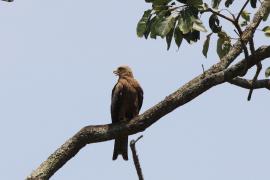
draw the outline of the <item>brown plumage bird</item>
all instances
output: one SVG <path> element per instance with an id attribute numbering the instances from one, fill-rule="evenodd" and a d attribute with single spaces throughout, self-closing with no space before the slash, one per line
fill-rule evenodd
<path id="1" fill-rule="evenodd" d="M 111 102 L 111 115 L 112 123 L 127 121 L 131 120 L 134 117 L 138 115 L 142 105 L 143 99 L 143 91 L 136 79 L 134 79 L 132 71 L 130 67 L 126 66 L 121 66 L 113 73 L 120 77 L 119 78 L 118 81 L 114 87 L 112 91 Z M 114 150 L 112 160 L 116 160 L 118 155 L 121 154 L 124 160 L 128 160 L 128 136 L 125 135 L 115 138 Z"/>

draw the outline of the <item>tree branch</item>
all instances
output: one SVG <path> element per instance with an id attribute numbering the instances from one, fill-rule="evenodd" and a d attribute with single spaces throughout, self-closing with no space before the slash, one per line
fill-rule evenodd
<path id="1" fill-rule="evenodd" d="M 231 51 L 225 56 L 221 59 L 221 62 L 214 66 L 213 65 L 212 71 L 216 71 L 216 72 L 224 69 L 228 67 L 238 56 L 242 51 L 243 47 L 242 48 L 242 43 L 247 44 L 252 37 L 256 29 L 260 23 L 264 15 L 265 16 L 267 14 L 269 6 L 265 0 L 261 5 L 257 12 L 255 14 L 251 22 L 246 28 L 243 32 L 243 34 L 241 40 L 240 39 L 233 45 L 232 49 L 234 49 L 235 50 Z"/>
<path id="2" fill-rule="evenodd" d="M 253 84 L 256 82 L 259 75 L 262 69 L 262 64 L 260 62 L 255 66 L 257 67 L 256 72 L 252 81 L 252 86 L 255 86 Z M 250 101 L 251 99 L 251 98 L 254 88 L 252 87 L 249 92 L 247 100 Z"/>
<path id="3" fill-rule="evenodd" d="M 258 80 L 253 83 L 253 80 L 249 80 L 241 78 L 235 78 L 229 81 L 228 82 L 234 85 L 247 89 L 253 89 L 251 88 L 256 89 L 265 88 L 269 90 L 270 90 L 270 79 L 266 79 Z"/>
<path id="4" fill-rule="evenodd" d="M 217 85 L 231 80 L 241 74 L 241 70 L 246 67 L 246 61 L 244 58 L 243 60 L 227 69 L 219 72 L 205 75 L 202 74 L 189 82 L 173 93 L 165 98 L 165 99 L 142 114 L 132 119 L 131 121 L 123 123 L 111 124 L 92 126 L 87 126 L 83 128 L 76 134 L 66 142 L 35 170 L 32 173 L 26 180 L 47 180 L 69 160 L 77 154 L 81 148 L 88 144 L 100 142 L 114 139 L 119 134 L 129 135 L 144 131 L 147 128 L 156 122 L 162 117 L 181 106 L 192 100 L 204 92 Z M 270 56 L 270 46 L 263 46 L 257 50 L 253 56 L 249 57 L 248 68 L 250 68 L 259 62 Z"/>

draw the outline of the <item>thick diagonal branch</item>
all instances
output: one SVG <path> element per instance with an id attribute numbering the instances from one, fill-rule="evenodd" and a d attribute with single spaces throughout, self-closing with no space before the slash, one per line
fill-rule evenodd
<path id="1" fill-rule="evenodd" d="M 183 86 L 175 92 L 165 98 L 165 99 L 142 114 L 125 123 L 117 124 L 112 124 L 92 126 L 87 126 L 83 128 L 57 150 L 45 161 L 27 178 L 28 180 L 35 179 L 39 179 L 44 180 L 48 179 L 70 159 L 74 156 L 87 144 L 105 141 L 114 139 L 119 134 L 124 134 L 129 135 L 144 131 L 147 128 L 157 121 L 162 117 L 179 107 L 192 100 L 204 92 L 217 85 L 231 80 L 241 74 L 241 70 L 246 67 L 246 61 L 245 59 L 225 70 L 216 73 L 204 75 L 202 74 Z M 253 56 L 249 57 L 248 69 L 266 58 L 270 57 L 270 46 L 265 46 L 258 49 Z"/>

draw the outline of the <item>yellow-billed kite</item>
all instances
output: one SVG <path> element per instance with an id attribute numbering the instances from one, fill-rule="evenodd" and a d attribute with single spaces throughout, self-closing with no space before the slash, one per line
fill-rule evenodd
<path id="1" fill-rule="evenodd" d="M 138 82 L 133 76 L 131 68 L 127 66 L 119 66 L 114 73 L 119 76 L 118 82 L 117 82 L 112 91 L 111 102 L 111 115 L 112 123 L 127 121 L 131 120 L 134 117 L 138 115 L 142 105 L 143 99 L 143 91 Z M 115 139 L 114 150 L 112 159 L 115 160 L 120 153 L 124 160 L 128 160 L 128 136 L 125 135 L 121 136 L 121 135 Z"/>

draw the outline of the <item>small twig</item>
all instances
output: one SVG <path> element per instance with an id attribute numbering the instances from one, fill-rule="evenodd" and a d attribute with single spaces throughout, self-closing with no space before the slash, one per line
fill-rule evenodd
<path id="1" fill-rule="evenodd" d="M 234 24 L 236 22 L 234 20 L 218 12 L 217 12 L 210 8 L 207 9 L 203 11 L 200 12 L 202 13 L 207 12 L 211 12 L 216 15 L 221 17 L 229 21 Z"/>
<path id="2" fill-rule="evenodd" d="M 205 76 L 205 71 L 203 63 L 201 66 L 202 66 L 202 72 L 203 70 L 202 78 L 206 77 Z"/>
<path id="3" fill-rule="evenodd" d="M 175 10 L 182 8 L 187 7 L 187 5 L 175 6 L 169 5 L 171 6 L 167 6 L 171 8 L 170 10 L 174 11 Z"/>
<path id="4" fill-rule="evenodd" d="M 238 23 L 240 17 L 243 11 L 249 2 L 249 0 L 247 0 L 241 9 L 239 13 L 236 18 L 236 22 Z"/>
<path id="5" fill-rule="evenodd" d="M 227 9 L 221 9 L 220 12 L 225 11 L 227 11 L 233 18 L 235 21 L 235 16 L 232 12 Z"/>
<path id="6" fill-rule="evenodd" d="M 132 140 L 130 143 L 130 147 L 132 152 L 134 164 L 139 178 L 139 180 L 144 180 L 142 171 L 139 160 L 136 150 L 135 144 L 136 144 L 138 140 L 140 140 L 143 136 L 142 135 L 138 138 L 137 139 L 137 140 Z"/>
<path id="7" fill-rule="evenodd" d="M 242 39 L 242 36 L 243 32 L 240 26 L 239 25 L 239 19 L 242 13 L 246 7 L 249 2 L 249 0 L 247 0 L 241 9 L 236 18 L 234 22 L 234 24 L 238 32 L 237 34 L 239 35 L 243 48 L 246 60 L 249 55 L 248 52 L 246 45 L 243 43 Z M 253 49 L 252 48 L 251 51 L 253 50 L 253 53 L 255 50 L 253 45 Z"/>
<path id="8" fill-rule="evenodd" d="M 255 66 L 257 66 L 257 68 L 256 72 L 252 81 L 252 86 L 249 92 L 247 100 L 250 101 L 251 99 L 252 94 L 254 89 L 254 83 L 256 82 L 258 77 L 260 73 L 262 68 L 262 64 L 260 63 L 259 63 Z"/>
<path id="9" fill-rule="evenodd" d="M 205 71 L 203 63 L 202 66 L 203 74 L 205 74 Z"/>
<path id="10" fill-rule="evenodd" d="M 260 61 L 257 65 L 256 63 L 257 70 L 256 68 L 256 72 L 252 81 L 251 88 L 249 92 L 247 100 L 250 101 L 251 99 L 254 88 L 254 85 L 257 80 L 258 77 L 261 71 L 262 67 L 262 65 Z M 251 38 L 249 42 L 251 52 L 252 56 L 255 52 L 255 50 L 253 38 Z"/>
<path id="11" fill-rule="evenodd" d="M 235 20 L 234 25 L 236 27 L 237 31 L 234 29 L 234 31 L 239 37 L 244 51 L 245 57 L 246 58 L 249 56 L 247 48 L 245 44 L 242 39 L 242 36 L 243 32 L 241 28 L 237 22 Z"/>
<path id="12" fill-rule="evenodd" d="M 253 37 L 252 37 L 249 42 L 251 52 L 252 56 L 255 52 L 255 48 L 254 44 Z"/>
<path id="13" fill-rule="evenodd" d="M 242 39 L 241 39 L 241 42 L 243 47 L 244 53 L 245 54 L 245 58 L 248 59 L 249 56 L 248 50 L 245 44 L 244 44 L 244 42 L 242 41 Z M 240 37 L 241 38 L 241 37 Z"/>
<path id="14" fill-rule="evenodd" d="M 248 60 L 249 55 L 248 50 L 245 43 L 243 42 L 242 37 L 243 32 L 240 26 L 239 25 L 237 20 L 234 21 L 234 26 L 236 27 L 237 31 L 234 29 L 235 33 L 239 36 L 241 44 L 242 44 L 243 52 L 244 50 L 245 59 Z M 248 68 L 247 65 L 244 69 L 244 70 L 241 76 L 244 76 L 247 72 Z"/>
<path id="15" fill-rule="evenodd" d="M 234 28 L 234 32 L 240 37 L 240 35 Z"/>

